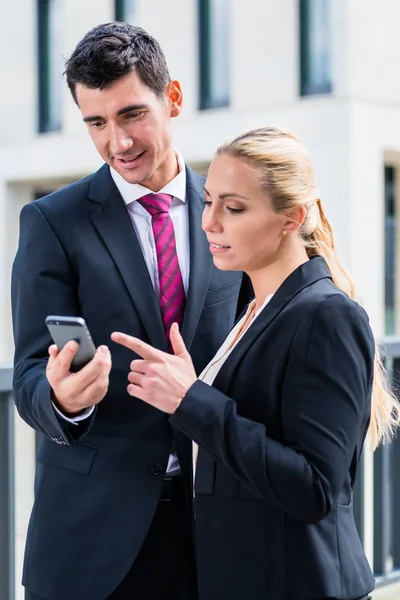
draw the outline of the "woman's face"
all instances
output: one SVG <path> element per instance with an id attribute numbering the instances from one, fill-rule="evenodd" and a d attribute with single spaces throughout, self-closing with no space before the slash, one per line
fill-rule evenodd
<path id="1" fill-rule="evenodd" d="M 207 236 L 215 265 L 222 270 L 241 270 L 250 274 L 260 270 L 279 260 L 282 249 L 281 245 L 287 216 L 272 211 L 270 200 L 262 189 L 255 172 L 248 164 L 237 158 L 226 155 L 218 155 L 211 163 L 205 185 L 205 207 L 201 225 Z"/>

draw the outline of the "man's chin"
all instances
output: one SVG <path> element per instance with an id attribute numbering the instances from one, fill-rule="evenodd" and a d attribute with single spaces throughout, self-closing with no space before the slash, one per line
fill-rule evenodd
<path id="1" fill-rule="evenodd" d="M 147 188 L 146 183 L 151 177 L 151 173 L 145 172 L 139 169 L 136 170 L 132 169 L 122 169 L 120 168 L 116 169 L 115 166 L 113 167 L 124 180 L 131 184 L 138 184 L 142 185 Z"/>

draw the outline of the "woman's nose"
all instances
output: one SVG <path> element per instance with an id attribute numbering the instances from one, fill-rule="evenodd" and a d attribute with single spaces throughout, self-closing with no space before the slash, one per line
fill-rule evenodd
<path id="1" fill-rule="evenodd" d="M 221 221 L 216 213 L 216 211 L 211 208 L 206 207 L 206 208 L 203 214 L 202 223 L 202 229 L 206 232 L 220 232 L 223 230 Z"/>

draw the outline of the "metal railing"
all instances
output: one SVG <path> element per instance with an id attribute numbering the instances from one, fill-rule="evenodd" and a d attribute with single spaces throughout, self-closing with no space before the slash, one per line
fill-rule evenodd
<path id="1" fill-rule="evenodd" d="M 373 569 L 376 576 L 377 586 L 396 581 L 400 581 L 400 513 L 398 509 L 400 505 L 400 434 L 391 445 L 382 445 L 374 454 L 374 525 L 374 554 Z M 382 345 L 385 359 L 385 364 L 393 391 L 399 396 L 400 389 L 400 338 L 390 336 L 385 339 Z"/>
<path id="2" fill-rule="evenodd" d="M 400 436 L 392 444 L 381 446 L 373 456 L 374 470 L 373 498 L 374 502 L 373 523 L 373 568 L 378 588 L 400 580 L 400 511 L 395 509 L 400 506 Z M 15 586 L 15 566 L 14 562 L 15 548 L 14 505 L 14 408 L 11 391 L 12 371 L 8 365 L 0 365 L 0 600 L 14 600 Z M 384 340 L 385 361 L 387 370 L 395 390 L 400 390 L 400 338 L 388 338 Z M 364 461 L 361 459 L 355 487 L 353 504 L 355 519 L 361 540 L 364 544 L 364 499 L 365 493 Z"/>
<path id="3" fill-rule="evenodd" d="M 14 547 L 15 540 L 14 521 L 14 408 L 11 391 L 12 369 L 7 366 L 0 366 L 0 598 L 6 600 L 14 600 L 14 575 L 15 571 L 14 558 L 15 554 Z"/>

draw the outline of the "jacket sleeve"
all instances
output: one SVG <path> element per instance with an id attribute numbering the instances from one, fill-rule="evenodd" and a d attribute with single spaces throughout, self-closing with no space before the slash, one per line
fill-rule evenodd
<path id="1" fill-rule="evenodd" d="M 54 231 L 38 206 L 33 203 L 23 207 L 20 219 L 20 237 L 18 250 L 13 264 L 11 288 L 14 338 L 15 346 L 13 384 L 13 395 L 18 412 L 25 422 L 35 429 L 58 443 L 67 444 L 82 437 L 89 430 L 95 414 L 75 426 L 56 414 L 51 401 L 51 389 L 45 374 L 48 357 L 48 348 L 52 341 L 45 324 L 45 319 L 48 314 L 79 315 L 79 308 L 76 295 L 76 278 L 62 246 Z"/>
<path id="2" fill-rule="evenodd" d="M 216 389 L 198 381 L 191 388 L 170 420 L 231 472 L 242 484 L 259 497 L 304 522 L 316 523 L 327 515 L 345 482 L 357 443 L 362 436 L 369 416 L 373 374 L 374 342 L 365 312 L 357 304 L 340 294 L 330 296 L 319 306 L 306 343 L 294 340 L 282 385 L 281 400 L 284 444 L 267 436 L 265 425 L 238 416 L 235 401 Z"/>

